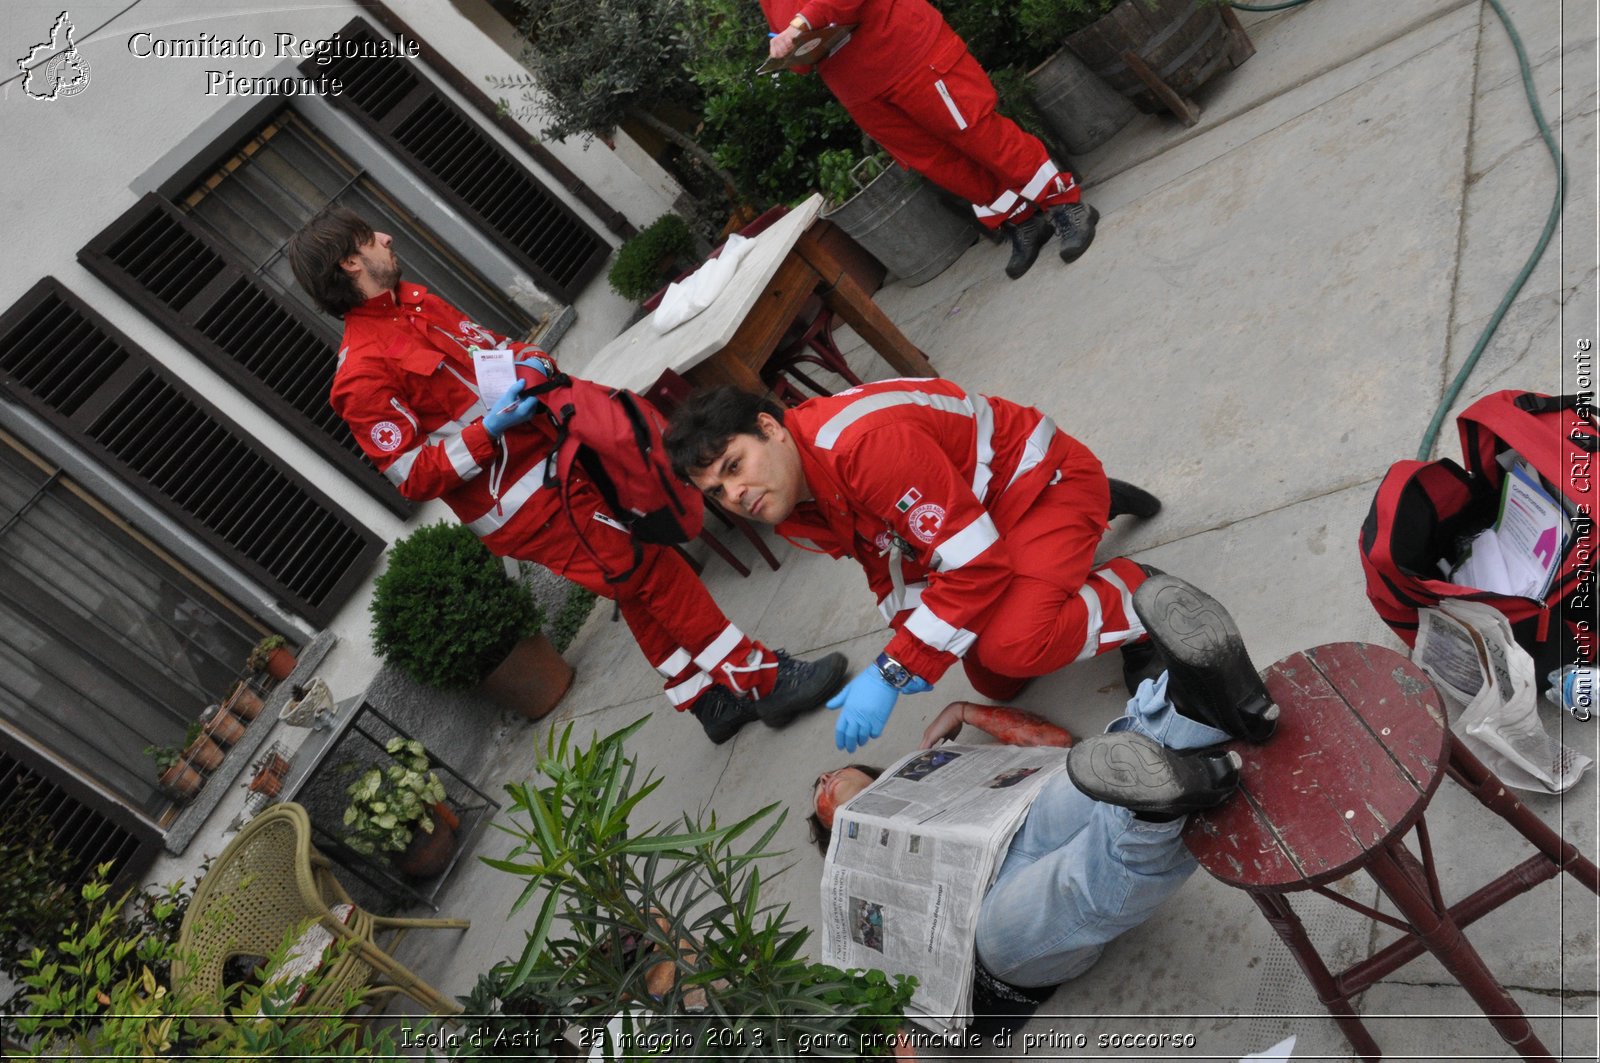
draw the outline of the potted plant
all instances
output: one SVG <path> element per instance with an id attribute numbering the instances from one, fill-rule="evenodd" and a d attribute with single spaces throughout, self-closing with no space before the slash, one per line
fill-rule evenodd
<path id="1" fill-rule="evenodd" d="M 219 706 L 212 706 L 208 711 L 209 715 L 205 717 L 204 732 L 212 741 L 225 748 L 235 745 L 244 737 L 246 729 L 245 722 L 233 714 Z"/>
<path id="2" fill-rule="evenodd" d="M 456 850 L 456 829 L 460 822 L 445 803 L 446 794 L 421 741 L 396 737 L 387 741 L 388 764 L 370 767 L 345 791 L 350 800 L 343 814 L 345 844 L 358 853 L 385 857 L 401 872 L 419 878 L 433 877 L 445 868 Z"/>
<path id="3" fill-rule="evenodd" d="M 158 776 L 158 785 L 171 796 L 183 800 L 193 797 L 204 785 L 204 778 L 185 758 L 183 752 L 176 748 L 150 745 L 143 752 L 154 760 Z"/>
<path id="4" fill-rule="evenodd" d="M 1198 119 L 1199 111 L 1187 96 L 1224 68 L 1237 66 L 1253 53 L 1253 47 L 1226 5 L 1216 0 L 1021 0 L 1017 19 L 1024 30 L 1036 40 L 1062 43 L 1084 63 L 1088 70 L 1148 114 L 1169 110 L 1190 126 Z"/>
<path id="5" fill-rule="evenodd" d="M 189 763 L 208 775 L 220 767 L 225 754 L 223 749 L 202 732 L 202 724 L 198 721 L 193 721 L 187 729 L 185 736 L 186 745 L 183 754 Z"/>
<path id="6" fill-rule="evenodd" d="M 274 634 L 261 639 L 251 651 L 247 659 L 247 665 L 251 671 L 256 673 L 265 672 L 275 680 L 282 681 L 288 677 L 297 664 L 297 658 L 287 647 L 286 641 L 283 636 Z"/>
<path id="7" fill-rule="evenodd" d="M 616 293 L 633 302 L 643 302 L 686 269 L 692 268 L 698 257 L 695 239 L 685 219 L 673 212 L 661 216 L 622 245 L 608 275 L 609 284 Z"/>
<path id="8" fill-rule="evenodd" d="M 909 287 L 925 283 L 952 265 L 977 238 L 976 228 L 947 209 L 931 186 L 919 175 L 895 165 L 881 152 L 866 155 L 846 149 L 831 149 L 822 153 L 818 161 L 820 190 L 827 202 L 821 216 L 841 228 Z"/>
<path id="9" fill-rule="evenodd" d="M 224 711 L 247 723 L 255 719 L 263 711 L 264 704 L 259 694 L 244 681 L 239 679 L 230 689 L 223 702 Z"/>
<path id="10" fill-rule="evenodd" d="M 478 689 L 490 699 L 531 719 L 540 719 L 554 709 L 573 681 L 574 671 L 540 632 L 542 614 L 527 585 L 508 576 L 503 565 L 466 527 L 450 521 L 422 527 L 394 544 L 385 571 L 376 579 L 370 608 L 373 644 L 378 653 L 422 684 L 443 689 Z"/>
<path id="11" fill-rule="evenodd" d="M 629 815 L 660 783 L 648 778 L 636 785 L 636 764 L 623 745 L 646 721 L 641 720 L 582 749 L 572 741 L 572 725 L 548 736 L 539 766 L 549 785 L 510 784 L 507 831 L 516 841 L 505 860 L 485 859 L 488 865 L 529 880 L 518 906 L 533 898 L 539 907 L 519 960 L 494 971 L 492 996 L 521 1015 L 561 1015 L 578 1024 L 621 1018 L 625 1033 L 670 1034 L 685 1053 L 703 1058 L 780 1056 L 791 1059 L 801 1031 L 819 1040 L 833 1034 L 868 1055 L 890 1055 L 914 986 L 912 980 L 806 962 L 807 930 L 790 924 L 787 907 L 761 904 L 762 863 L 784 818 L 773 804 L 729 826 L 686 816 L 673 827 L 637 824 Z M 738 1044 L 730 1044 L 728 1016 L 737 1016 Z"/>

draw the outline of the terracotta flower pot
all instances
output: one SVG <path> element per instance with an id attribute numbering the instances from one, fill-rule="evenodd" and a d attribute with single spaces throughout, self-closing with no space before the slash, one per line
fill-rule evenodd
<path id="1" fill-rule="evenodd" d="M 287 679 L 297 665 L 297 657 L 285 647 L 277 647 L 271 653 L 266 664 L 266 671 L 274 680 L 281 681 Z"/>
<path id="2" fill-rule="evenodd" d="M 195 739 L 185 751 L 184 755 L 188 762 L 200 770 L 208 774 L 215 771 L 221 764 L 225 755 L 224 750 L 206 735 L 202 734 Z"/>
<path id="3" fill-rule="evenodd" d="M 264 704 L 259 694 L 248 686 L 241 685 L 227 701 L 225 708 L 228 713 L 246 722 L 254 720 L 262 711 Z"/>
<path id="4" fill-rule="evenodd" d="M 230 712 L 218 710 L 205 725 L 205 734 L 222 747 L 230 747 L 236 744 L 245 736 L 246 723 Z"/>
<path id="5" fill-rule="evenodd" d="M 180 800 L 187 800 L 197 794 L 204 784 L 204 777 L 186 760 L 180 759 L 159 777 L 158 784 L 168 794 Z"/>
<path id="6" fill-rule="evenodd" d="M 483 694 L 500 706 L 513 710 L 532 720 L 541 719 L 554 710 L 573 682 L 575 672 L 543 634 L 536 633 L 516 643 L 506 658 L 483 681 L 480 687 Z"/>
<path id="7" fill-rule="evenodd" d="M 248 788 L 250 792 L 263 794 L 267 798 L 275 797 L 281 790 L 285 773 L 277 769 L 282 758 L 274 757 L 271 762 L 261 768 L 251 782 Z"/>
<path id="8" fill-rule="evenodd" d="M 459 820 L 451 809 L 441 802 L 433 807 L 434 830 L 430 833 L 419 828 L 414 830 L 412 839 L 405 850 L 392 858 L 394 868 L 413 878 L 431 878 L 441 873 L 449 863 L 457 848 L 457 831 Z"/>

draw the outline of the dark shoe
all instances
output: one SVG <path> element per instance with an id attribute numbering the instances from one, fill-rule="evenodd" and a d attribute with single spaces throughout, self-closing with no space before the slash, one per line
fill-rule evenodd
<path id="1" fill-rule="evenodd" d="M 734 736 L 743 725 L 760 718 L 756 702 L 751 699 L 738 697 L 721 685 L 713 684 L 700 695 L 689 711 L 700 721 L 708 737 L 715 744 L 722 744 Z"/>
<path id="2" fill-rule="evenodd" d="M 1142 519 L 1153 517 L 1160 512 L 1162 505 L 1159 499 L 1145 490 L 1126 482 L 1109 478 L 1110 492 L 1110 507 L 1108 519 L 1114 519 L 1120 515 L 1129 514 Z"/>
<path id="3" fill-rule="evenodd" d="M 1022 987 L 1003 981 L 989 971 L 975 955 L 972 1007 L 975 1021 L 966 1029 L 969 1038 L 976 1037 L 979 1044 L 1000 1044 L 1003 1036 L 1021 1026 L 1045 1003 L 1049 1001 L 1059 987 L 1054 985 L 1043 987 Z"/>
<path id="4" fill-rule="evenodd" d="M 1143 680 L 1158 678 L 1165 667 L 1156 652 L 1154 645 L 1148 638 L 1139 642 L 1126 644 L 1120 647 L 1123 675 L 1125 686 L 1130 696 L 1135 695 Z"/>
<path id="5" fill-rule="evenodd" d="M 1182 579 L 1159 573 L 1148 578 L 1134 593 L 1133 608 L 1169 671 L 1168 697 L 1181 716 L 1221 729 L 1233 737 L 1260 743 L 1272 736 L 1280 711 L 1270 698 L 1244 646 L 1237 625 L 1219 602 Z"/>
<path id="6" fill-rule="evenodd" d="M 1012 279 L 1018 279 L 1030 269 L 1038 257 L 1043 245 L 1052 235 L 1051 222 L 1037 212 L 1027 219 L 1019 223 L 1006 223 L 1004 227 L 1012 243 L 1012 255 L 1005 268 L 1006 275 Z"/>
<path id="7" fill-rule="evenodd" d="M 1092 244 L 1099 215 L 1096 209 L 1084 202 L 1060 205 L 1049 209 L 1049 219 L 1060 239 L 1060 256 L 1063 262 L 1071 263 L 1081 256 Z"/>
<path id="8" fill-rule="evenodd" d="M 763 723 L 770 727 L 781 727 L 798 715 L 819 707 L 842 687 L 847 667 L 847 658 L 842 653 L 831 653 L 813 662 L 792 658 L 782 650 L 775 652 L 778 659 L 776 682 L 773 691 L 753 703 Z"/>
<path id="9" fill-rule="evenodd" d="M 1091 736 L 1073 746 L 1067 758 L 1067 772 L 1076 788 L 1095 800 L 1132 809 L 1136 813 L 1173 817 L 1217 806 L 1236 790 L 1242 759 L 1236 752 L 1211 749 L 1180 751 L 1169 749 L 1139 733 L 1121 732 Z"/>

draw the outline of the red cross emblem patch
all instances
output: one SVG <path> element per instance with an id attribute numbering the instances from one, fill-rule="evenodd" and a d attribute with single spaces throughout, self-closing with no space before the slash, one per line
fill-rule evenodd
<path id="1" fill-rule="evenodd" d="M 932 544 L 939 532 L 947 512 L 940 506 L 934 503 L 924 503 L 911 510 L 907 518 L 910 532 L 922 542 Z"/>
<path id="2" fill-rule="evenodd" d="M 398 448 L 401 444 L 402 434 L 398 425 L 391 421 L 384 421 L 373 425 L 370 431 L 370 436 L 374 444 L 382 451 L 391 452 Z"/>

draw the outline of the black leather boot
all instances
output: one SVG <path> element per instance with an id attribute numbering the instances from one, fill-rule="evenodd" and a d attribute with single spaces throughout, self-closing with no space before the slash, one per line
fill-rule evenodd
<path id="1" fill-rule="evenodd" d="M 1132 484 L 1115 479 L 1109 479 L 1110 491 L 1110 506 L 1108 519 L 1113 519 L 1121 515 L 1129 514 L 1142 519 L 1153 517 L 1160 512 L 1162 504 L 1156 496 Z"/>
<path id="2" fill-rule="evenodd" d="M 1038 258 L 1043 245 L 1054 233 L 1049 219 L 1036 212 L 1021 223 L 1006 223 L 1004 227 L 1012 243 L 1012 254 L 1005 268 L 1006 275 L 1012 279 L 1018 279 L 1030 269 Z"/>
<path id="3" fill-rule="evenodd" d="M 1163 573 L 1150 576 L 1134 593 L 1133 608 L 1169 672 L 1167 695 L 1180 715 L 1225 731 L 1233 737 L 1261 743 L 1274 732 L 1280 710 L 1271 700 L 1247 652 L 1235 622 L 1220 603 L 1184 580 Z"/>
<path id="4" fill-rule="evenodd" d="M 1078 790 L 1095 800 L 1132 809 L 1138 815 L 1158 822 L 1216 806 L 1236 790 L 1242 759 L 1238 753 L 1214 748 L 1182 751 L 1169 749 L 1141 734 L 1127 731 L 1092 736 L 1073 745 L 1067 759 L 1067 773 Z"/>
<path id="5" fill-rule="evenodd" d="M 1080 202 L 1049 208 L 1050 221 L 1060 238 L 1060 256 L 1063 262 L 1071 263 L 1081 256 L 1093 242 L 1099 214 L 1097 210 L 1088 204 Z"/>

